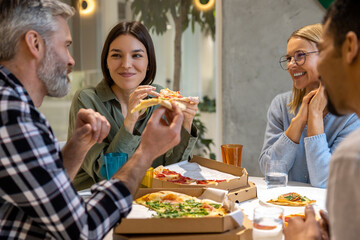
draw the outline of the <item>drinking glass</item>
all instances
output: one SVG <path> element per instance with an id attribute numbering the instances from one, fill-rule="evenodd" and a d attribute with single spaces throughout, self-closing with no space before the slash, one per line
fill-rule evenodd
<path id="1" fill-rule="evenodd" d="M 108 153 L 104 155 L 103 159 L 105 171 L 105 175 L 107 179 L 110 179 L 115 173 L 121 167 L 125 164 L 128 159 L 128 157 L 127 153 L 124 153 L 116 152 L 114 153 Z"/>
<path id="2" fill-rule="evenodd" d="M 261 206 L 254 209 L 253 222 L 253 235 L 252 233 L 253 240 L 283 240 L 283 216 L 284 210 L 279 207 L 267 207 Z"/>
<path id="3" fill-rule="evenodd" d="M 225 145 L 221 145 L 222 155 L 223 163 L 225 163 L 239 167 L 241 167 L 241 161 L 243 145 L 237 144 L 223 144 Z"/>
<path id="4" fill-rule="evenodd" d="M 282 187 L 287 187 L 288 177 L 286 163 L 285 161 L 279 160 L 268 160 L 266 164 L 265 175 L 265 181 L 267 185 L 267 188 Z"/>

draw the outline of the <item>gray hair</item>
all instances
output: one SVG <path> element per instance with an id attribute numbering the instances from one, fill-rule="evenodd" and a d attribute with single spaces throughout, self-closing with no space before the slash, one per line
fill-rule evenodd
<path id="1" fill-rule="evenodd" d="M 75 9 L 59 0 L 0 0 L 0 13 L 1 11 L 0 20 L 0 61 L 4 61 L 11 60 L 15 55 L 20 41 L 28 31 L 33 30 L 37 32 L 44 40 L 46 44 L 51 42 L 51 38 L 53 34 L 57 29 L 57 22 L 56 17 L 60 16 L 66 20 L 75 14 Z"/>

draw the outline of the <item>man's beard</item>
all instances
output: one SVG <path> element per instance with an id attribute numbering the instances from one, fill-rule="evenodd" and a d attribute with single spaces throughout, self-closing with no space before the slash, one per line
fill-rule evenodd
<path id="1" fill-rule="evenodd" d="M 330 113 L 337 116 L 342 116 L 345 114 L 340 114 L 336 109 L 329 96 L 328 92 L 327 92 L 325 88 L 325 93 L 327 97 L 327 108 Z"/>
<path id="2" fill-rule="evenodd" d="M 47 91 L 47 95 L 53 97 L 62 97 L 66 96 L 69 92 L 70 88 L 70 84 L 67 76 L 68 72 L 67 65 L 63 63 L 60 59 L 56 54 L 51 45 L 46 50 L 45 56 L 37 73 L 40 80 L 45 84 Z"/>

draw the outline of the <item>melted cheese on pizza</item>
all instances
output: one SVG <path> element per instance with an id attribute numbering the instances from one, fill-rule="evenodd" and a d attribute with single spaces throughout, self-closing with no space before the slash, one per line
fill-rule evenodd
<path id="1" fill-rule="evenodd" d="M 226 215 L 228 211 L 220 204 L 215 202 L 211 200 L 201 200 L 195 197 L 180 193 L 169 191 L 161 191 L 148 194 L 135 200 L 136 203 L 143 205 L 155 211 L 157 213 L 153 217 L 162 218 L 179 218 L 188 217 L 192 218 L 197 217 L 217 217 Z"/>

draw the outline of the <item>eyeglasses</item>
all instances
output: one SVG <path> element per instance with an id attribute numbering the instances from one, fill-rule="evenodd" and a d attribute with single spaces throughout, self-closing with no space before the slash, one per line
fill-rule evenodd
<path id="1" fill-rule="evenodd" d="M 304 64 L 306 60 L 306 56 L 312 53 L 317 53 L 320 51 L 307 52 L 301 51 L 303 50 L 299 50 L 295 52 L 293 57 L 285 55 L 286 56 L 282 56 L 279 61 L 280 65 L 283 70 L 288 70 L 288 66 L 293 58 L 294 58 L 295 63 L 299 66 L 303 65 Z"/>

